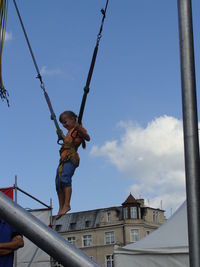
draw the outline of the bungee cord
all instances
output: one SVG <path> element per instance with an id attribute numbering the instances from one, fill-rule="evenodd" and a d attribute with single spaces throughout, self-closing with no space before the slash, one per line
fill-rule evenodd
<path id="1" fill-rule="evenodd" d="M 101 23 L 99 32 L 97 36 L 96 44 L 94 49 L 92 58 L 88 74 L 85 87 L 84 88 L 84 93 L 82 99 L 79 113 L 78 118 L 79 125 L 80 123 L 81 125 L 86 102 L 88 93 L 90 88 L 89 88 L 91 80 L 92 77 L 95 64 L 98 51 L 99 44 L 102 36 L 102 32 L 105 18 L 106 18 L 106 13 L 109 0 L 107 0 L 106 3 L 105 8 L 101 10 L 102 15 L 103 15 Z"/>
<path id="2" fill-rule="evenodd" d="M 8 97 L 9 95 L 6 89 L 5 88 L 3 81 L 2 74 L 2 57 L 4 44 L 6 32 L 7 13 L 8 9 L 8 0 L 0 0 L 0 36 L 0 96 L 2 100 L 6 100 L 6 101 L 9 107 L 9 102 Z"/>
<path id="3" fill-rule="evenodd" d="M 62 132 L 57 121 L 51 102 L 46 90 L 43 80 L 36 61 L 32 48 L 30 44 L 28 36 L 23 23 L 22 18 L 17 5 L 16 0 L 13 0 L 16 11 L 25 37 L 31 56 L 37 73 L 37 77 L 35 78 L 38 78 L 40 82 L 40 86 L 43 91 L 45 98 L 51 114 L 51 118 L 54 122 L 55 126 L 57 130 L 58 140 L 58 144 L 63 144 L 59 141 L 63 141 L 62 134 Z M 80 109 L 78 117 L 78 123 L 81 124 L 87 98 L 87 96 L 89 92 L 89 88 L 93 73 L 95 65 L 97 55 L 100 41 L 101 40 L 104 23 L 104 21 L 106 17 L 106 13 L 109 0 L 106 0 L 106 4 L 104 9 L 101 9 L 102 17 L 100 28 L 97 37 L 96 44 L 94 49 L 92 58 L 87 78 L 85 88 L 84 86 L 84 91 L 80 107 Z"/>
<path id="4" fill-rule="evenodd" d="M 63 138 L 62 137 L 62 132 L 60 128 L 54 111 L 49 97 L 44 84 L 41 74 L 39 70 L 39 68 L 36 61 L 32 48 L 30 44 L 28 36 L 23 23 L 21 15 L 18 8 L 17 4 L 15 0 L 13 0 L 15 8 L 17 12 L 18 17 L 20 21 L 21 26 L 26 40 L 30 52 L 35 68 L 37 73 L 37 77 L 35 78 L 38 78 L 40 82 L 40 86 L 43 91 L 45 99 L 47 103 L 51 116 L 51 118 L 54 122 L 57 132 L 58 140 L 57 142 L 60 143 L 60 142 Z"/>

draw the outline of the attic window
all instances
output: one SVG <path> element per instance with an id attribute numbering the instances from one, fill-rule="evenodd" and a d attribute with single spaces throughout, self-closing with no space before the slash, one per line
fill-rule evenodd
<path id="1" fill-rule="evenodd" d="M 76 226 L 76 223 L 70 223 L 70 228 L 71 230 L 75 230 Z"/>
<path id="2" fill-rule="evenodd" d="M 158 218 L 159 214 L 158 216 L 158 211 L 153 211 L 153 221 L 154 223 L 158 223 Z"/>
<path id="3" fill-rule="evenodd" d="M 124 219 L 128 219 L 128 207 L 124 207 L 126 208 L 123 208 L 123 215 Z"/>
<path id="4" fill-rule="evenodd" d="M 58 224 L 60 225 L 56 225 L 55 229 L 58 233 L 61 229 L 62 225 Z"/>
<path id="5" fill-rule="evenodd" d="M 87 220 L 85 222 L 85 227 L 90 227 L 90 222 L 91 221 Z"/>
<path id="6" fill-rule="evenodd" d="M 131 206 L 130 211 L 131 218 L 136 219 L 137 219 L 138 215 L 137 217 L 137 207 L 132 207 Z"/>
<path id="7" fill-rule="evenodd" d="M 111 222 L 111 212 L 109 210 L 107 213 L 107 222 Z"/>

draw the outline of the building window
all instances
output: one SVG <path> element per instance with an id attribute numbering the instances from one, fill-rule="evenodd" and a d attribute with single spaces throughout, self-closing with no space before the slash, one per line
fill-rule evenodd
<path id="1" fill-rule="evenodd" d="M 107 213 L 107 222 L 111 222 L 111 212 L 109 210 Z"/>
<path id="2" fill-rule="evenodd" d="M 130 210 L 130 214 L 131 218 L 136 219 L 137 219 L 137 207 L 131 207 Z"/>
<path id="3" fill-rule="evenodd" d="M 153 211 L 153 221 L 154 223 L 158 223 L 158 211 Z"/>
<path id="4" fill-rule="evenodd" d="M 55 229 L 58 233 L 61 229 L 62 225 L 58 224 L 60 225 L 56 225 Z"/>
<path id="5" fill-rule="evenodd" d="M 114 262 L 113 255 L 106 255 L 106 267 L 114 267 Z"/>
<path id="6" fill-rule="evenodd" d="M 150 231 L 148 229 L 146 232 L 146 235 L 149 235 L 150 233 Z"/>
<path id="7" fill-rule="evenodd" d="M 70 228 L 71 230 L 75 230 L 76 226 L 76 223 L 70 223 Z"/>
<path id="8" fill-rule="evenodd" d="M 114 244 L 115 242 L 114 231 L 110 231 L 112 232 L 106 232 L 105 235 L 105 244 Z"/>
<path id="9" fill-rule="evenodd" d="M 130 236 L 130 238 L 131 242 L 135 242 L 139 240 L 139 230 L 137 229 L 131 229 Z"/>
<path id="10" fill-rule="evenodd" d="M 90 223 L 91 224 L 89 220 L 86 220 L 85 222 L 85 226 L 86 228 L 90 227 Z"/>
<path id="11" fill-rule="evenodd" d="M 84 235 L 83 238 L 83 247 L 87 247 L 92 246 L 92 235 Z"/>
<path id="12" fill-rule="evenodd" d="M 126 208 L 123 208 L 123 213 L 124 219 L 127 219 L 128 217 L 128 207 L 124 207 Z"/>
<path id="13" fill-rule="evenodd" d="M 76 239 L 74 236 L 69 237 L 67 238 L 68 242 L 74 245 L 75 245 Z"/>

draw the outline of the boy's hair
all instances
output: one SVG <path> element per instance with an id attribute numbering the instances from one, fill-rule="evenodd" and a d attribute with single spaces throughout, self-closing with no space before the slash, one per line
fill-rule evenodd
<path id="1" fill-rule="evenodd" d="M 70 118 L 74 118 L 76 122 L 78 117 L 73 111 L 71 111 L 67 110 L 67 111 L 62 112 L 59 117 L 59 120 L 61 124 L 63 120 L 63 116 L 66 116 Z M 83 149 L 87 148 L 86 147 L 86 143 L 84 139 L 82 139 L 82 143 L 81 141 Z"/>
<path id="2" fill-rule="evenodd" d="M 77 115 L 72 111 L 67 110 L 67 111 L 62 112 L 59 117 L 59 120 L 62 124 L 63 116 L 66 116 L 70 118 L 75 118 L 73 119 L 77 120 Z"/>

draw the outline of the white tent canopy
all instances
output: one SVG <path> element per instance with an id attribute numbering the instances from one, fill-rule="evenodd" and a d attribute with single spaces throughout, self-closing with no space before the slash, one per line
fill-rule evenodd
<path id="1" fill-rule="evenodd" d="M 189 267 L 188 237 L 186 201 L 182 205 L 174 214 L 169 220 L 158 229 L 151 234 L 141 240 L 123 247 L 116 247 L 114 253 L 115 267 L 156 267 Z"/>

